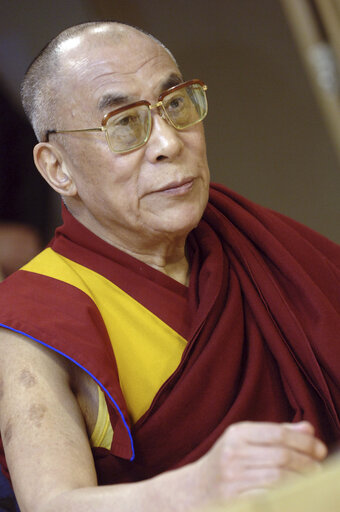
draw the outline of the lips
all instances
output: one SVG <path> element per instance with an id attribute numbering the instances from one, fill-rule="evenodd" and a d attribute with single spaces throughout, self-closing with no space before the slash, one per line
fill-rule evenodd
<path id="1" fill-rule="evenodd" d="M 188 189 L 192 186 L 194 178 L 187 178 L 179 181 L 175 181 L 171 182 L 156 190 L 153 192 L 172 192 L 176 193 L 176 191 L 184 190 Z"/>

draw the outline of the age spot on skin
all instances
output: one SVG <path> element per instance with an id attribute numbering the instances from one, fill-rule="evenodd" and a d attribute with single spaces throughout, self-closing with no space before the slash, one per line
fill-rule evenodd
<path id="1" fill-rule="evenodd" d="M 40 427 L 42 424 L 42 420 L 45 415 L 47 408 L 45 405 L 39 404 L 34 404 L 30 406 L 28 413 L 28 417 L 31 422 L 37 427 Z"/>
<path id="2" fill-rule="evenodd" d="M 34 386 L 36 384 L 37 380 L 33 373 L 29 370 L 30 369 L 25 368 L 23 369 L 22 369 L 19 375 L 19 380 L 23 385 L 26 388 L 30 388 Z"/>

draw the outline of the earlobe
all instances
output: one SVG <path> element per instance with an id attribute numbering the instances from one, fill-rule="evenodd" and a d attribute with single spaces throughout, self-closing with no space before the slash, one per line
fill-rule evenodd
<path id="1" fill-rule="evenodd" d="M 41 175 L 55 191 L 64 196 L 72 196 L 76 195 L 77 191 L 76 185 L 68 168 L 61 152 L 56 147 L 49 143 L 41 142 L 36 145 L 33 152 L 35 164 Z"/>

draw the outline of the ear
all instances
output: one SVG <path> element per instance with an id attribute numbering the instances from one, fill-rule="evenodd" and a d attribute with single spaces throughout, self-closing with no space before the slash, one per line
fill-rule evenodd
<path id="1" fill-rule="evenodd" d="M 50 143 L 42 142 L 37 144 L 34 148 L 33 154 L 36 167 L 44 178 L 55 191 L 64 196 L 75 196 L 77 193 L 77 188 L 75 183 L 69 170 L 64 157 L 59 149 Z"/>

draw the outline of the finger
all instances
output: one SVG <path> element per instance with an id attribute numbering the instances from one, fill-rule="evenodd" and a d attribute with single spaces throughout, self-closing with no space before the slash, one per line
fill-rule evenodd
<path id="1" fill-rule="evenodd" d="M 322 460 L 327 456 L 328 452 L 327 446 L 314 435 L 315 431 L 314 427 L 310 423 L 306 421 L 301 422 L 292 424 L 284 424 L 285 428 L 297 433 L 302 433 L 306 434 L 306 437 L 300 437 L 295 439 L 303 439 L 307 442 L 306 446 L 308 450 L 308 439 L 311 440 L 312 438 L 312 447 L 315 452 L 314 454 L 317 459 Z M 301 451 L 307 451 L 302 449 Z M 303 443 L 302 446 L 303 449 Z"/>
<path id="2" fill-rule="evenodd" d="M 315 429 L 313 425 L 310 422 L 306 421 L 299 421 L 301 422 L 293 423 L 284 423 L 285 426 L 294 430 L 299 430 L 310 434 L 313 435 L 315 434 Z"/>
<path id="3" fill-rule="evenodd" d="M 283 424 L 281 436 L 283 445 L 313 458 L 318 461 L 324 460 L 328 453 L 328 449 L 324 443 L 314 436 L 314 428 L 306 422 L 295 425 L 291 424 Z"/>
<path id="4" fill-rule="evenodd" d="M 327 449 L 325 445 L 313 435 L 309 432 L 305 431 L 307 424 L 302 428 L 292 428 L 291 424 L 279 424 L 267 422 L 243 422 L 232 425 L 227 431 L 228 440 L 238 444 L 244 442 L 252 445 L 265 446 L 269 445 L 276 446 L 285 446 L 307 455 L 317 460 L 323 460 L 327 454 Z"/>
<path id="5" fill-rule="evenodd" d="M 229 460 L 225 460 L 225 465 L 230 464 L 240 468 L 248 469 L 277 468 L 282 468 L 297 473 L 303 473 L 308 471 L 321 469 L 321 464 L 312 457 L 288 447 L 284 446 L 260 446 L 247 444 L 236 448 L 232 457 L 229 457 Z"/>

